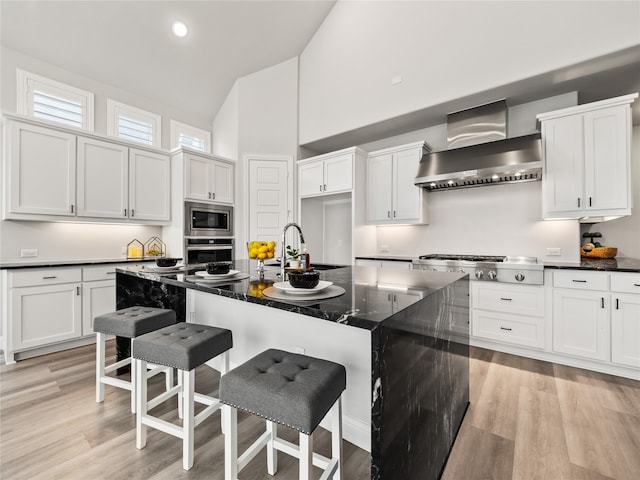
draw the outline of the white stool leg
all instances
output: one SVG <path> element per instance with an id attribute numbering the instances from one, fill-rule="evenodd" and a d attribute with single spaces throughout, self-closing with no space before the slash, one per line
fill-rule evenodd
<path id="1" fill-rule="evenodd" d="M 178 400 L 178 415 L 179 419 L 183 419 L 184 409 L 184 397 L 183 399 L 184 385 L 182 371 L 177 369 L 177 383 L 179 387 L 178 396 L 177 394 Z"/>
<path id="2" fill-rule="evenodd" d="M 147 362 L 143 360 L 133 359 L 134 367 L 136 371 L 136 376 L 138 380 L 135 394 L 136 400 L 136 446 L 139 450 L 145 447 L 147 438 L 146 426 L 142 422 L 142 418 L 147 415 Z"/>
<path id="3" fill-rule="evenodd" d="M 174 383 L 173 379 L 174 379 L 173 371 L 173 367 L 167 367 L 165 370 L 165 386 L 167 392 L 169 390 L 173 387 Z"/>
<path id="4" fill-rule="evenodd" d="M 331 410 L 332 434 L 332 459 L 338 459 L 337 468 L 332 480 L 342 480 L 342 472 L 341 468 L 342 454 L 342 396 L 340 396 L 334 405 Z"/>
<path id="5" fill-rule="evenodd" d="M 303 433 L 299 433 L 299 480 L 312 480 L 313 454 L 313 434 L 307 435 Z"/>
<path id="6" fill-rule="evenodd" d="M 274 442 L 277 437 L 277 423 L 266 420 L 266 429 L 269 433 L 269 440 L 266 447 L 267 449 L 267 468 L 269 475 L 274 475 L 277 471 L 277 450 L 274 446 Z"/>
<path id="7" fill-rule="evenodd" d="M 137 378 L 135 370 L 133 363 L 133 357 L 131 357 L 130 372 L 131 394 L 131 412 L 134 413 L 136 412 L 136 378 Z M 133 351 L 133 339 L 131 339 L 130 344 L 130 355 Z"/>
<path id="8" fill-rule="evenodd" d="M 238 472 L 237 425 L 237 410 L 234 408 L 227 405 L 222 405 L 222 411 L 224 414 L 225 431 L 227 432 L 224 436 L 225 464 L 225 480 L 237 480 Z"/>
<path id="9" fill-rule="evenodd" d="M 101 379 L 105 374 L 105 334 L 97 332 L 96 339 L 96 402 L 100 403 L 104 401 L 104 385 Z"/>
<path id="10" fill-rule="evenodd" d="M 194 461 L 194 388 L 195 370 L 187 371 L 178 370 L 178 375 L 183 377 L 181 397 L 183 395 L 183 406 L 184 410 L 183 417 L 183 469 L 188 470 L 192 468 Z"/>
<path id="11" fill-rule="evenodd" d="M 220 357 L 220 374 L 221 376 L 229 372 L 229 352 L 227 349 Z M 225 426 L 225 418 L 224 420 L 225 413 L 225 409 L 221 409 L 221 431 L 224 435 L 226 433 Z"/>

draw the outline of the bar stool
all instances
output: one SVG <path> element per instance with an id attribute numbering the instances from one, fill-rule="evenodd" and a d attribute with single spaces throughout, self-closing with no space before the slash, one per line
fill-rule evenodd
<path id="1" fill-rule="evenodd" d="M 145 427 L 149 426 L 182 439 L 183 443 L 183 470 L 189 470 L 194 464 L 194 428 L 220 408 L 221 404 L 217 398 L 195 392 L 195 368 L 221 354 L 222 365 L 220 373 L 224 375 L 228 370 L 229 356 L 228 350 L 232 348 L 232 334 L 230 330 L 203 325 L 181 322 L 138 337 L 133 342 L 132 355 L 138 381 L 136 395 L 136 445 L 138 449 L 145 448 L 147 438 Z M 183 419 L 180 426 L 149 414 L 147 402 L 147 362 L 178 369 L 178 384 L 170 390 L 160 395 L 162 402 L 174 395 L 178 395 L 178 416 Z M 196 417 L 194 414 L 194 402 L 207 405 Z"/>
<path id="2" fill-rule="evenodd" d="M 132 339 L 157 329 L 176 323 L 176 315 L 173 310 L 149 307 L 134 306 L 94 317 L 94 331 L 97 335 L 96 340 L 96 402 L 100 403 L 104 402 L 104 385 L 106 384 L 131 391 L 131 411 L 135 414 L 135 390 L 136 378 L 133 368 L 131 368 L 131 381 L 124 380 L 107 375 L 124 366 L 132 364 L 130 356 L 110 365 L 105 365 L 106 335 L 113 335 Z M 170 389 L 173 385 L 173 370 L 165 368 L 156 368 L 152 366 L 151 376 L 163 372 L 166 376 L 166 388 Z"/>
<path id="3" fill-rule="evenodd" d="M 267 450 L 267 469 L 270 476 L 277 472 L 277 450 L 299 458 L 299 479 L 311 480 L 313 464 L 324 470 L 321 479 L 341 480 L 342 434 L 342 413 L 341 398 L 346 386 L 346 372 L 344 366 L 328 361 L 278 350 L 271 349 L 261 353 L 220 378 L 220 400 L 223 404 L 223 420 L 225 424 L 225 480 L 236 480 L 238 474 L 264 446 Z M 257 415 L 266 419 L 266 430 L 238 459 L 237 440 L 237 409 Z M 313 431 L 331 409 L 332 429 L 332 459 L 313 453 Z M 276 436 L 278 423 L 299 431 L 299 447 Z"/>

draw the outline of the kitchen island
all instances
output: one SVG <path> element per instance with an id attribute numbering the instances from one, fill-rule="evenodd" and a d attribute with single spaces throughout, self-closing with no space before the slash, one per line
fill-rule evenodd
<path id="1" fill-rule="evenodd" d="M 118 269 L 116 281 L 117 307 L 122 308 L 133 305 L 159 306 L 176 309 L 179 319 L 232 329 L 235 344 L 231 352 L 231 367 L 267 348 L 280 348 L 342 363 L 347 370 L 347 389 L 344 396 L 344 438 L 371 453 L 371 479 L 437 479 L 441 474 L 468 406 L 469 396 L 469 330 L 468 277 L 464 274 L 398 270 L 367 267 L 347 267 L 322 271 L 321 279 L 345 290 L 340 296 L 321 300 L 305 301 L 302 296 L 292 294 L 290 299 L 275 299 L 264 295 L 277 279 L 278 267 L 267 267 L 263 276 L 252 270 L 255 264 L 240 260 L 232 266 L 239 272 L 235 279 L 207 283 L 190 271 L 166 273 L 147 268 Z"/>

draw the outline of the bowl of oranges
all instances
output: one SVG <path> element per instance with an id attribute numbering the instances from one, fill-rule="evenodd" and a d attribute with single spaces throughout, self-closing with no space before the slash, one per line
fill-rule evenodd
<path id="1" fill-rule="evenodd" d="M 276 243 L 275 241 L 267 241 L 256 240 L 247 242 L 247 249 L 249 258 L 257 260 L 258 262 L 257 270 L 263 272 L 264 272 L 264 261 L 268 259 L 272 259 L 275 257 Z"/>

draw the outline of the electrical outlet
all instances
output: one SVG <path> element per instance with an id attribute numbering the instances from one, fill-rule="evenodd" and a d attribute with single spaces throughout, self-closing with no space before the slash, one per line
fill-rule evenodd
<path id="1" fill-rule="evenodd" d="M 547 248 L 546 251 L 546 255 L 549 256 L 561 256 L 562 254 L 562 253 L 560 248 Z"/>
<path id="2" fill-rule="evenodd" d="M 127 255 L 127 246 L 122 246 L 121 249 L 121 254 L 123 255 Z"/>
<path id="3" fill-rule="evenodd" d="M 36 249 L 21 249 L 20 251 L 20 255 L 22 258 L 29 257 L 37 257 L 38 255 L 38 250 Z"/>
<path id="4" fill-rule="evenodd" d="M 294 349 L 294 353 L 301 354 L 305 354 L 305 349 L 303 347 L 297 346 Z"/>
<path id="5" fill-rule="evenodd" d="M 389 246 L 387 245 L 381 245 L 380 248 L 380 252 L 383 253 L 389 253 Z"/>

